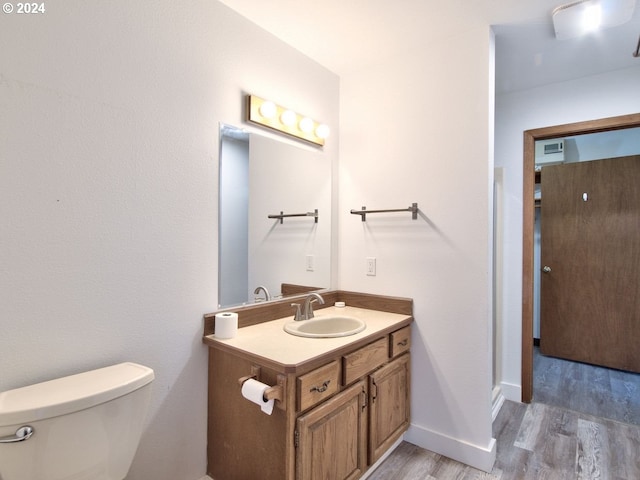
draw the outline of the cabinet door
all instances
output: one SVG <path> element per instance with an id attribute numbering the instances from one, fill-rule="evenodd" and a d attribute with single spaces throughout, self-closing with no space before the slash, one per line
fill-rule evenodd
<path id="1" fill-rule="evenodd" d="M 369 376 L 370 414 L 369 437 L 369 463 L 373 464 L 402 434 L 408 428 L 410 419 L 410 391 L 409 387 L 410 371 L 410 354 L 405 354 L 373 373 Z"/>
<path id="2" fill-rule="evenodd" d="M 367 396 L 365 381 L 361 381 L 297 419 L 298 446 L 296 456 L 296 479 L 301 480 L 333 480 L 356 479 L 366 470 Z"/>

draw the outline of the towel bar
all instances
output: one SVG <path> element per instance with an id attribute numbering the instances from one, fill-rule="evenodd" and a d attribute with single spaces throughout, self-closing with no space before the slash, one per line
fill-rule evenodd
<path id="1" fill-rule="evenodd" d="M 410 207 L 402 209 L 394 209 L 372 210 L 367 210 L 364 205 L 361 210 L 357 210 L 351 209 L 350 214 L 361 215 L 362 222 L 366 221 L 366 214 L 378 213 L 401 212 L 412 212 L 412 219 L 415 220 L 417 219 L 418 211 L 418 204 L 413 202 Z"/>

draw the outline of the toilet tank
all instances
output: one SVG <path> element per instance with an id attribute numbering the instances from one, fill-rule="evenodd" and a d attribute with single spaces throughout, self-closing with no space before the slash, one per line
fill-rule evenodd
<path id="1" fill-rule="evenodd" d="M 0 393 L 0 480 L 122 480 L 127 475 L 139 442 L 149 401 L 154 372 L 150 368 L 133 363 L 123 363 L 4 392 Z M 24 441 L 7 443 L 25 425 L 33 429 L 33 435 Z"/>

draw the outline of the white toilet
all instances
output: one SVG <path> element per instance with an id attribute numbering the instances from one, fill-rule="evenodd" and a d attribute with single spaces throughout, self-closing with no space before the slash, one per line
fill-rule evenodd
<path id="1" fill-rule="evenodd" d="M 127 474 L 138 446 L 149 402 L 154 372 L 149 368 L 133 363 L 123 363 L 0 393 L 0 480 L 123 480 Z"/>

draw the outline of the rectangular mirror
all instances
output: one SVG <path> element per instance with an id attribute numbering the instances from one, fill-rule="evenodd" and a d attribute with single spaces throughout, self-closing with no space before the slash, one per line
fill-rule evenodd
<path id="1" fill-rule="evenodd" d="M 297 145 L 227 125 L 220 126 L 219 191 L 219 308 L 226 308 L 271 299 L 276 299 L 306 291 L 330 288 L 331 223 L 331 162 L 318 148 Z"/>

